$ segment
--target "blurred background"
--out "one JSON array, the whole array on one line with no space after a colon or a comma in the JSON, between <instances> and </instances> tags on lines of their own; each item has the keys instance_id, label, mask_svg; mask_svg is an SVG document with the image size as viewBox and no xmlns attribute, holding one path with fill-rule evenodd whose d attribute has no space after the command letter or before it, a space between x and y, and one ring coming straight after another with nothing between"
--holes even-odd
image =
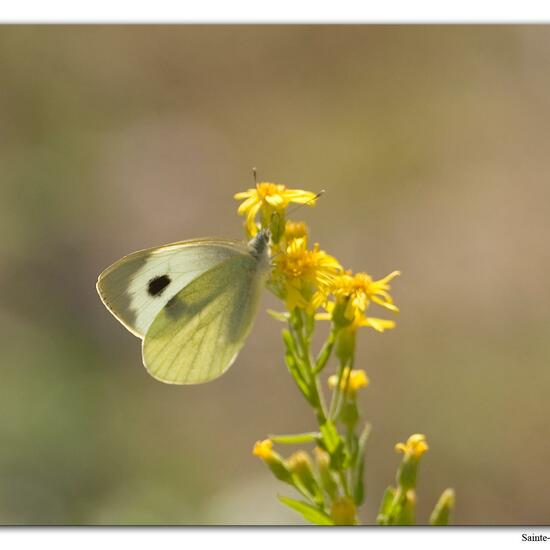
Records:
<instances>
[{"instance_id":1,"label":"blurred background","mask_svg":"<svg viewBox=\"0 0 550 550\"><path fill-rule=\"evenodd\" d=\"M312 430L315 422L282 363L281 326L264 312L278 303L267 292L253 332L232 370L213 383L192 387L173 387L155 382L141 365L140 343L107 312L94 290L98 274L115 260L136 249L202 236L242 237L243 229L232 195L253 185L251 167L257 165L260 179L326 193L314 209L305 208L294 214L310 224L313 239L347 266L379 278L398 268L404 274L393 282L393 295L401 309L396 330L381 334L365 330L359 342L359 366L366 369L372 382L362 396L362 410L373 426L367 453L367 503L360 520L373 523L384 488L393 481L399 458L392 446L415 432L426 433L430 446L420 470L418 522L425 522L441 490L451 485L458 495L454 524L540 524L549 522L550 315L549 250L550 28L533 26L5 26L0 28L0 327L0 524L297 524L301 519L276 501L275 493L290 494L250 452L255 441L269 434Z\"/></svg>"}]
</instances>

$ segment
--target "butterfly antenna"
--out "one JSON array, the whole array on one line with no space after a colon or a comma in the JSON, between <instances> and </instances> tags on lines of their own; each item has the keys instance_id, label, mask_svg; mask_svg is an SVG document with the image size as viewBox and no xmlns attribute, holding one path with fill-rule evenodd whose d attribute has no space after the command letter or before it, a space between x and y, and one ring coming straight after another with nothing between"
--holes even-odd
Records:
<instances>
[{"instance_id":1,"label":"butterfly antenna","mask_svg":"<svg viewBox=\"0 0 550 550\"><path fill-rule=\"evenodd\" d=\"M325 193L325 190L322 190L319 192L313 197L307 201L303 203L297 205L292 208L291 207L288 211L289 215L302 207L313 203Z\"/></svg>"},{"instance_id":2,"label":"butterfly antenna","mask_svg":"<svg viewBox=\"0 0 550 550\"><path fill-rule=\"evenodd\" d=\"M256 167L253 167L252 170L254 180L254 184L257 185L257 171Z\"/></svg>"}]
</instances>

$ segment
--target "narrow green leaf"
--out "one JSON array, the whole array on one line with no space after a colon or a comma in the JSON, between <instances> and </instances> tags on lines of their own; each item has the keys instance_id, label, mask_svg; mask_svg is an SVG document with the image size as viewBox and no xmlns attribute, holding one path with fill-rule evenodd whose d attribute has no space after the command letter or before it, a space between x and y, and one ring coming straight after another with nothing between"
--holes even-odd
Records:
<instances>
[{"instance_id":1,"label":"narrow green leaf","mask_svg":"<svg viewBox=\"0 0 550 550\"><path fill-rule=\"evenodd\" d=\"M279 312L268 308L267 312L271 317L279 321L286 322L289 320L289 313L285 312Z\"/></svg>"},{"instance_id":2,"label":"narrow green leaf","mask_svg":"<svg viewBox=\"0 0 550 550\"><path fill-rule=\"evenodd\" d=\"M365 453L366 445L371 428L370 424L367 423L364 428L359 438L357 452L355 459L355 463L352 472L352 487L354 500L357 505L363 504L364 498L364 475Z\"/></svg>"},{"instance_id":3,"label":"narrow green leaf","mask_svg":"<svg viewBox=\"0 0 550 550\"><path fill-rule=\"evenodd\" d=\"M317 432L305 432L307 433L292 434L270 435L268 436L273 442L281 444L295 444L312 442L317 441L321 437L321 433Z\"/></svg>"},{"instance_id":4,"label":"narrow green leaf","mask_svg":"<svg viewBox=\"0 0 550 550\"><path fill-rule=\"evenodd\" d=\"M294 341L290 333L290 331L286 329L282 331L283 342L284 342L287 353L291 355L295 355L296 353L295 347L294 345Z\"/></svg>"},{"instance_id":5,"label":"narrow green leaf","mask_svg":"<svg viewBox=\"0 0 550 550\"><path fill-rule=\"evenodd\" d=\"M328 420L319 427L323 436L323 442L326 449L330 456L330 467L334 470L340 470L348 467L351 459L343 440L339 434L335 425L332 421Z\"/></svg>"},{"instance_id":6,"label":"narrow green leaf","mask_svg":"<svg viewBox=\"0 0 550 550\"><path fill-rule=\"evenodd\" d=\"M291 335L288 330L283 330L282 335L286 350L285 359L285 363L289 372L295 381L298 387L307 400L311 403L311 398L309 385L307 383L304 379L297 362L296 349Z\"/></svg>"},{"instance_id":7,"label":"narrow green leaf","mask_svg":"<svg viewBox=\"0 0 550 550\"><path fill-rule=\"evenodd\" d=\"M299 389L309 403L311 404L312 400L310 393L310 389L306 382L303 379L300 372L297 368L293 356L285 356L285 361L288 369L291 375L295 381Z\"/></svg>"},{"instance_id":8,"label":"narrow green leaf","mask_svg":"<svg viewBox=\"0 0 550 550\"><path fill-rule=\"evenodd\" d=\"M314 481L314 484L309 483L307 487L301 478L297 474L293 474L292 479L292 484L297 491L303 496L308 499L314 502L316 505L321 506L324 504L324 499L321 491L318 485Z\"/></svg>"},{"instance_id":9,"label":"narrow green leaf","mask_svg":"<svg viewBox=\"0 0 550 550\"><path fill-rule=\"evenodd\" d=\"M293 358L293 366L299 374L302 381L309 387L309 374L307 366L303 362L300 346L293 335L289 330L283 330L283 339L286 349L286 353ZM309 395L309 389L307 394L304 395Z\"/></svg>"},{"instance_id":10,"label":"narrow green leaf","mask_svg":"<svg viewBox=\"0 0 550 550\"><path fill-rule=\"evenodd\" d=\"M278 494L278 499L284 504L302 515L305 519L311 523L319 525L334 525L334 524L330 517L322 511L315 507L302 501L279 495Z\"/></svg>"},{"instance_id":11,"label":"narrow green leaf","mask_svg":"<svg viewBox=\"0 0 550 550\"><path fill-rule=\"evenodd\" d=\"M451 512L454 506L455 494L452 489L447 489L442 493L430 517L430 524L439 526L448 525Z\"/></svg>"},{"instance_id":12,"label":"narrow green leaf","mask_svg":"<svg viewBox=\"0 0 550 550\"><path fill-rule=\"evenodd\" d=\"M306 314L305 317L305 323L304 323L307 341L309 342L314 332L315 328L315 319L313 315L311 314Z\"/></svg>"},{"instance_id":13,"label":"narrow green leaf","mask_svg":"<svg viewBox=\"0 0 550 550\"><path fill-rule=\"evenodd\" d=\"M338 433L337 429L335 425L331 420L327 420L320 428L326 448L329 454L333 454L336 450L341 442L341 439Z\"/></svg>"}]
</instances>

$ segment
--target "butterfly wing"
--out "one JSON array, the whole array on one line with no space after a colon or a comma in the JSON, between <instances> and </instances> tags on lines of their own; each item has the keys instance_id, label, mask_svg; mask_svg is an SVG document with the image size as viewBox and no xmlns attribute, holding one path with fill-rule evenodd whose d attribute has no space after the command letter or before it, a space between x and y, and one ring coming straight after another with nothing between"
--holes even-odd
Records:
<instances>
[{"instance_id":1,"label":"butterfly wing","mask_svg":"<svg viewBox=\"0 0 550 550\"><path fill-rule=\"evenodd\" d=\"M97 290L103 302L112 314L129 330L142 339L155 318L168 302L172 298L191 281L221 262L232 257L248 255L246 247L242 242L219 239L200 239L180 242L136 252L121 259L102 272L97 283Z\"/></svg>"},{"instance_id":2,"label":"butterfly wing","mask_svg":"<svg viewBox=\"0 0 550 550\"><path fill-rule=\"evenodd\" d=\"M209 381L222 375L233 363L251 329L265 272L258 258L248 253L231 257L201 275L176 294L155 318L144 338L142 351L144 364L151 375L160 381L176 384L195 384Z\"/></svg>"}]
</instances>

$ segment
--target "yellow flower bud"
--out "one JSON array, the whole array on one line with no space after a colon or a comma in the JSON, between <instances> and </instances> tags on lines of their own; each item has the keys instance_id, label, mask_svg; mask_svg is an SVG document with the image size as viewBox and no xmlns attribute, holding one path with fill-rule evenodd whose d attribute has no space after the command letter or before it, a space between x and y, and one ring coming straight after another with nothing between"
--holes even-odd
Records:
<instances>
[{"instance_id":1,"label":"yellow flower bud","mask_svg":"<svg viewBox=\"0 0 550 550\"><path fill-rule=\"evenodd\" d=\"M428 446L426 440L426 436L421 434L412 434L408 439L406 443L399 443L395 445L395 450L398 452L403 452L406 458L408 456L418 459L428 450Z\"/></svg>"},{"instance_id":2,"label":"yellow flower bud","mask_svg":"<svg viewBox=\"0 0 550 550\"><path fill-rule=\"evenodd\" d=\"M252 451L253 455L257 456L264 460L270 458L273 453L272 449L273 447L273 442L269 439L264 439L266 440L256 442Z\"/></svg>"},{"instance_id":3,"label":"yellow flower bud","mask_svg":"<svg viewBox=\"0 0 550 550\"><path fill-rule=\"evenodd\" d=\"M356 508L352 500L346 497L340 497L333 502L331 512L331 517L335 524L336 525L357 525Z\"/></svg>"},{"instance_id":4,"label":"yellow flower bud","mask_svg":"<svg viewBox=\"0 0 550 550\"><path fill-rule=\"evenodd\" d=\"M343 373L340 384L340 390L350 396L355 396L359 389L368 385L369 381L365 371L361 369L355 370L350 370L347 366ZM338 386L338 375L331 375L328 380L329 388L333 390Z\"/></svg>"},{"instance_id":5,"label":"yellow flower bud","mask_svg":"<svg viewBox=\"0 0 550 550\"><path fill-rule=\"evenodd\" d=\"M292 475L287 465L281 456L277 453L273 451L273 442L269 439L264 439L266 440L256 442L252 450L252 454L262 459L276 477L282 481L289 483L291 483Z\"/></svg>"},{"instance_id":6,"label":"yellow flower bud","mask_svg":"<svg viewBox=\"0 0 550 550\"><path fill-rule=\"evenodd\" d=\"M288 459L288 465L291 471L298 474L302 474L305 472L311 471L311 461L307 453L303 451L297 451L292 454Z\"/></svg>"},{"instance_id":7,"label":"yellow flower bud","mask_svg":"<svg viewBox=\"0 0 550 550\"><path fill-rule=\"evenodd\" d=\"M425 435L419 434L414 434L408 438L407 443L399 443L395 445L395 450L404 454L401 465L397 474L397 482L404 490L413 489L416 485L417 472L419 461L422 456L428 449Z\"/></svg>"},{"instance_id":8,"label":"yellow flower bud","mask_svg":"<svg viewBox=\"0 0 550 550\"><path fill-rule=\"evenodd\" d=\"M313 473L311 460L308 454L303 451L297 451L290 456L287 461L287 465L289 469L294 475L295 483L302 486L312 497L322 501L322 496L317 481L316 481Z\"/></svg>"},{"instance_id":9,"label":"yellow flower bud","mask_svg":"<svg viewBox=\"0 0 550 550\"><path fill-rule=\"evenodd\" d=\"M330 455L325 451L319 447L315 447L314 452L316 462L322 486L329 496L333 499L336 495L338 491L338 486L333 474L330 469Z\"/></svg>"},{"instance_id":10,"label":"yellow flower bud","mask_svg":"<svg viewBox=\"0 0 550 550\"><path fill-rule=\"evenodd\" d=\"M453 489L447 489L442 493L430 517L430 525L446 525L448 524L451 512L454 506L455 498L455 494Z\"/></svg>"},{"instance_id":11,"label":"yellow flower bud","mask_svg":"<svg viewBox=\"0 0 550 550\"><path fill-rule=\"evenodd\" d=\"M285 228L285 238L287 242L297 238L306 238L308 233L307 228L305 222L301 222L287 221Z\"/></svg>"}]
</instances>

